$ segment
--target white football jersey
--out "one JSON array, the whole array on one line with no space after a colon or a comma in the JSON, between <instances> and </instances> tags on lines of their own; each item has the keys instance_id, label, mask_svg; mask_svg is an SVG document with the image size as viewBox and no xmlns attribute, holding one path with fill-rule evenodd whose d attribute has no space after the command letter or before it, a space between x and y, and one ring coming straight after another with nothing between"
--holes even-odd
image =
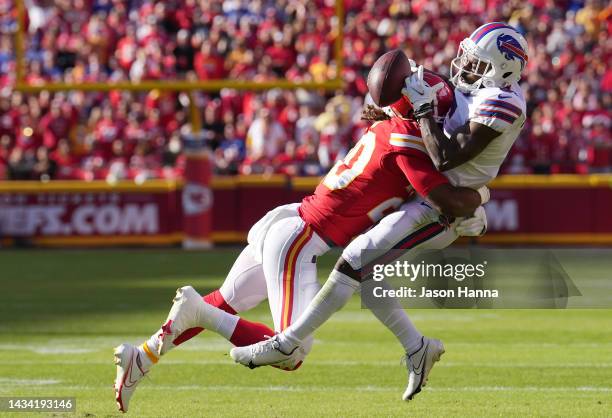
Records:
<instances>
[{"instance_id":1,"label":"white football jersey","mask_svg":"<svg viewBox=\"0 0 612 418\"><path fill-rule=\"evenodd\" d=\"M469 121L485 125L501 133L478 155L471 160L459 166L444 173L453 185L475 188L485 185L496 177L501 165L520 132L524 124L526 116L526 105L521 88L517 82L508 87L503 89L496 87L482 88L467 95L455 89L455 103L444 120L444 133L449 137Z\"/></svg>"}]
</instances>

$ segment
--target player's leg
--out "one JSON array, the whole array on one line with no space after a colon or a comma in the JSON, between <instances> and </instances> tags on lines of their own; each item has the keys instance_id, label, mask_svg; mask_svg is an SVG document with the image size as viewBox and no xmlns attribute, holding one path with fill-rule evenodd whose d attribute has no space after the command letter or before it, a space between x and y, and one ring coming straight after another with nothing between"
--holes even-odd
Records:
<instances>
[{"instance_id":1,"label":"player's leg","mask_svg":"<svg viewBox=\"0 0 612 418\"><path fill-rule=\"evenodd\" d=\"M447 246L456 238L455 232L439 221L439 213L420 201L414 201L404 205L397 211L387 216L371 229L353 240L344 250L340 259L322 289L301 317L278 337L283 348L289 350L298 345L303 337L311 334L335 312L343 307L358 288L361 277L360 269L381 255L380 249L399 249L407 251L426 246L432 241ZM411 323L406 314L395 306L388 308L377 308L374 313L385 325L389 325L408 353L419 347L422 336Z\"/></svg>"},{"instance_id":2,"label":"player's leg","mask_svg":"<svg viewBox=\"0 0 612 418\"><path fill-rule=\"evenodd\" d=\"M284 219L273 226L270 230L263 248L263 264L268 290L268 300L274 323L275 331L280 332L284 330L297 320L304 312L321 287L317 277L316 258L327 252L330 248L323 239L307 224L297 215L296 217ZM284 369L294 369L298 367L311 348L313 339L311 335L305 337L297 352L292 356L292 360L283 364Z\"/></svg>"},{"instance_id":3,"label":"player's leg","mask_svg":"<svg viewBox=\"0 0 612 418\"><path fill-rule=\"evenodd\" d=\"M217 322L224 332L234 344L241 345L250 344L261 340L274 333L270 328L262 324L252 323L236 317L232 314L248 310L256 306L267 297L266 283L261 263L255 260L253 247L249 245L241 253L234 263L226 279L221 287L202 298L194 291L189 293L205 305L209 305L230 316L229 320ZM140 346L133 346L129 344L123 344L115 349L115 361L117 365L116 392L116 400L121 411L127 411L130 398L139 382L149 370L152 365L157 363L162 355L201 332L205 328L200 326L191 327L174 337L163 339L171 334L171 319L166 321L162 327ZM179 289L182 295L184 289Z\"/></svg>"},{"instance_id":4,"label":"player's leg","mask_svg":"<svg viewBox=\"0 0 612 418\"><path fill-rule=\"evenodd\" d=\"M268 300L274 323L275 330L279 332L285 329L301 315L320 288L316 271L316 258L329 250L329 246L318 235L315 231L298 216L284 219L270 228L263 250L263 265L268 287ZM280 364L282 368L291 370L297 368L310 349L312 342L312 337L306 335L299 348L287 359ZM238 348L231 353L235 360L248 365L248 359L251 353Z\"/></svg>"},{"instance_id":5,"label":"player's leg","mask_svg":"<svg viewBox=\"0 0 612 418\"><path fill-rule=\"evenodd\" d=\"M247 245L240 254L234 263L221 287L203 297L205 302L230 314L234 314L250 310L266 299L267 293L262 264L255 260L253 245ZM166 353L177 346L199 334L205 328L201 327L188 328L171 341L163 338L165 331L166 335L173 319L169 317L158 331L151 336L139 349L151 360L156 362L155 358ZM245 327L238 327L241 331Z\"/></svg>"},{"instance_id":6,"label":"player's leg","mask_svg":"<svg viewBox=\"0 0 612 418\"><path fill-rule=\"evenodd\" d=\"M115 383L116 399L120 411L126 412L132 395L138 384L152 365L156 363L160 356L174 347L198 334L206 327L210 327L237 345L247 345L261 340L274 333L267 325L250 322L233 315L238 311L247 310L255 306L266 298L267 289L261 262L263 245L269 227L282 218L297 215L298 203L276 208L268 213L250 229L248 237L249 244L237 259L223 285L220 289L202 298L192 287L185 287L178 290L168 319L161 328L139 347L123 344L115 348L115 362L117 366L117 374Z\"/></svg>"},{"instance_id":7,"label":"player's leg","mask_svg":"<svg viewBox=\"0 0 612 418\"><path fill-rule=\"evenodd\" d=\"M222 286L217 290L207 295L202 299L209 305L220 310L209 309L209 315L204 315L203 320L210 319L212 330L220 334L236 345L247 345L273 333L271 329L263 324L253 323L237 317L225 315L220 311L226 312L231 315L249 310L256 306L267 297L267 289L261 261L264 243L269 229L276 222L287 217L297 216L299 204L288 204L276 208L270 211L263 217L249 230L248 237L249 244L241 253L233 265ZM205 327L199 326L189 328L177 335L175 328L180 324L175 324L180 305L186 309L192 305L195 313L195 306L200 304L185 302L181 298L187 299L193 294L192 290L185 294L183 290L179 289L174 302L179 305L169 315L163 326L147 341L139 348L151 361L155 361L155 357L163 354L200 333ZM188 321L192 322L194 318L187 317Z\"/></svg>"},{"instance_id":8,"label":"player's leg","mask_svg":"<svg viewBox=\"0 0 612 418\"><path fill-rule=\"evenodd\" d=\"M362 251L389 248L407 251L413 251L417 249L439 249L447 247L457 238L455 231L440 220L439 213L426 204L416 200L401 207L399 211L388 216L368 232L358 237L345 249L339 262L320 292L302 317L286 331L277 336L280 351L287 352L293 349L304 335L310 335L336 311L342 308L358 288L361 277L359 269L368 264L379 261L380 251ZM444 352L443 344L439 341L421 335L397 300L391 299L384 305L374 307L373 314L398 338L406 353L406 363L408 370L408 384L403 396L403 400L411 400L427 382L428 375L434 364ZM392 260L384 255L380 257L387 262Z\"/></svg>"},{"instance_id":9,"label":"player's leg","mask_svg":"<svg viewBox=\"0 0 612 418\"><path fill-rule=\"evenodd\" d=\"M388 216L372 229L359 237L347 247L328 280L301 317L287 329L268 342L261 343L252 348L251 365L261 365L279 361L298 348L305 337L309 336L335 312L343 307L358 288L360 277L359 270L362 265L374 261L362 256L362 250L373 249L396 248L408 251L419 247L442 248L450 244L456 237L455 232L439 221L439 214L426 204L417 201L402 207L400 211ZM421 336L400 306L391 305L388 309L380 307L375 313L394 333L406 348L407 353L418 354L426 343L425 352L430 341ZM443 352L442 345L432 340L432 359ZM239 350L247 351L246 347Z\"/></svg>"},{"instance_id":10,"label":"player's leg","mask_svg":"<svg viewBox=\"0 0 612 418\"><path fill-rule=\"evenodd\" d=\"M269 302L275 330L279 332L288 327L303 311L312 298L300 298L301 294L314 295L320 287L316 277L316 258L329 250L328 246L311 227L298 216L281 220L270 228L263 249L263 268L266 281Z\"/></svg>"}]
</instances>

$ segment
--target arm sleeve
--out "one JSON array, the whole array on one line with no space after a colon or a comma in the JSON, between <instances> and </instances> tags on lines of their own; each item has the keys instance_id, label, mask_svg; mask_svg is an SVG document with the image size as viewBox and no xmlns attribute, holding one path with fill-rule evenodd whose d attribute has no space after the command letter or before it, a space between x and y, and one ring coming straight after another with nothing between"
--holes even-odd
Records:
<instances>
[{"instance_id":1,"label":"arm sleeve","mask_svg":"<svg viewBox=\"0 0 612 418\"><path fill-rule=\"evenodd\" d=\"M440 185L449 183L449 181L443 174L436 170L432 162L428 156L424 155L414 154L410 155L404 153L393 155L392 160L406 177L419 195L425 197L435 188Z\"/></svg>"}]
</instances>

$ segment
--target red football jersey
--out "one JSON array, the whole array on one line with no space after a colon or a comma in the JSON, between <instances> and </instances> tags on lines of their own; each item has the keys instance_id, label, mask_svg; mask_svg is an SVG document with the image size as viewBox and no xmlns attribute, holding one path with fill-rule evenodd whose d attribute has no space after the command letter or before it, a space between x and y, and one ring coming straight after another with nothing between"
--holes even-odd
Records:
<instances>
[{"instance_id":1,"label":"red football jersey","mask_svg":"<svg viewBox=\"0 0 612 418\"><path fill-rule=\"evenodd\" d=\"M374 123L345 157L343 161L338 161L317 187L314 194L303 199L299 210L300 216L316 230L321 236L330 240L336 245L345 246L352 238L365 231L385 215L395 210L416 192L425 197L434 187L449 182L433 165L422 141L418 124L412 120L396 117L389 120Z\"/></svg>"}]
</instances>

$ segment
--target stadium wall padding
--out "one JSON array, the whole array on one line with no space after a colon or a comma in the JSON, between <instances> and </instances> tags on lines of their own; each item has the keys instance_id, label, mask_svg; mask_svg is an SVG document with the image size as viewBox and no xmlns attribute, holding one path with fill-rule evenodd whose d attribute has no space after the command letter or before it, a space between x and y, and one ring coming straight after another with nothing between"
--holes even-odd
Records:
<instances>
[{"instance_id":1,"label":"stadium wall padding","mask_svg":"<svg viewBox=\"0 0 612 418\"><path fill-rule=\"evenodd\" d=\"M68 181L34 182L5 182L0 185L0 238L3 244L19 243L46 246L172 245L182 242L181 182L154 180L139 185L132 182L120 182L113 185L101 181L87 182ZM486 206L489 222L489 232L478 241L494 244L557 244L612 245L612 175L592 175L588 176L557 175L553 176L502 176L492 183L492 200ZM299 201L315 189L318 178L290 178L279 175L269 177L251 176L215 177L212 182L214 200L212 240L217 243L243 243L250 226L269 210L279 205Z\"/></svg>"}]
</instances>

